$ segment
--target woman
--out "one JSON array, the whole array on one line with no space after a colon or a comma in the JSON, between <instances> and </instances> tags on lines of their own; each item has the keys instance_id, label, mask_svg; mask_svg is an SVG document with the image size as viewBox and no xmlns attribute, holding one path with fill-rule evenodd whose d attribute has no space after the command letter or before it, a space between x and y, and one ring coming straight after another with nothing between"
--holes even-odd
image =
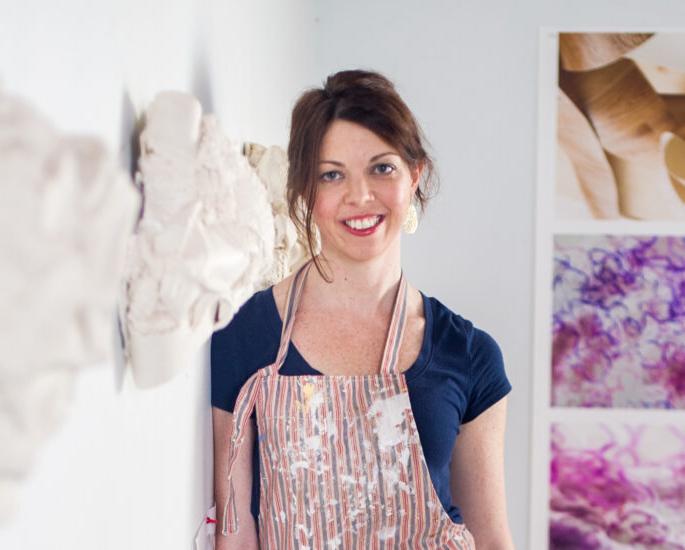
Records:
<instances>
[{"instance_id":1,"label":"woman","mask_svg":"<svg viewBox=\"0 0 685 550\"><path fill-rule=\"evenodd\" d=\"M503 474L503 440L507 394L510 390L497 344L486 333L408 284L401 271L400 244L402 230L415 225L414 202L424 209L432 177L432 162L424 149L415 119L388 80L375 72L343 71L329 77L324 88L306 91L293 109L289 147L288 198L291 218L306 235L313 259L285 280L252 296L226 328L212 335L212 393L215 451L215 491L219 529L215 548L347 548L513 548L506 515ZM319 230L321 253L314 256L314 223Z\"/></svg>"}]
</instances>

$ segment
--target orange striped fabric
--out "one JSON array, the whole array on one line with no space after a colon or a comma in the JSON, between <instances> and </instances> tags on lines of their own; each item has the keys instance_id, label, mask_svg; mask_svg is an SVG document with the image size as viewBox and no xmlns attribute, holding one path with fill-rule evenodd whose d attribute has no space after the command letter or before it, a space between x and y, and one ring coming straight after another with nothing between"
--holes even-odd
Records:
<instances>
[{"instance_id":1,"label":"orange striped fabric","mask_svg":"<svg viewBox=\"0 0 685 550\"><path fill-rule=\"evenodd\" d=\"M312 264L311 260L297 272L289 289L279 351L274 363L257 371L242 387L234 411L234 427L229 452L228 476L229 494L223 510L222 534L237 531L238 527L232 479L235 462L244 437L244 431L252 411L256 410L260 461L260 487L259 536L261 548L310 550L329 549L440 549L475 550L474 539L464 524L455 524L444 509L435 490L425 461L411 407L405 379L398 366L398 355L406 320L407 283L402 275L396 297L379 374L358 376L320 375L286 376L279 373L287 352L297 307L307 274Z\"/></svg>"}]
</instances>

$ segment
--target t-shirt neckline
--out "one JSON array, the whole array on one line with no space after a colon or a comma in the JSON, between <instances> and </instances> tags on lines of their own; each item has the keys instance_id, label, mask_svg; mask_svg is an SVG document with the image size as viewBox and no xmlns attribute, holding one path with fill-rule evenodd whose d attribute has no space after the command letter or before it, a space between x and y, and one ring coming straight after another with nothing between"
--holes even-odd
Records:
<instances>
[{"instance_id":1,"label":"t-shirt neckline","mask_svg":"<svg viewBox=\"0 0 685 550\"><path fill-rule=\"evenodd\" d=\"M420 351L415 361L407 370L402 373L407 381L411 380L417 377L425 370L429 363L432 352L433 314L432 307L429 298L419 289L422 299L425 321L423 337ZM302 355L291 340L289 344L286 360L288 356L295 361L291 364L295 366L297 371L293 375L312 375L327 376L310 365ZM267 301L271 311L268 317L269 323L280 339L283 323L278 310L273 292L273 285L266 290L269 298Z\"/></svg>"}]
</instances>

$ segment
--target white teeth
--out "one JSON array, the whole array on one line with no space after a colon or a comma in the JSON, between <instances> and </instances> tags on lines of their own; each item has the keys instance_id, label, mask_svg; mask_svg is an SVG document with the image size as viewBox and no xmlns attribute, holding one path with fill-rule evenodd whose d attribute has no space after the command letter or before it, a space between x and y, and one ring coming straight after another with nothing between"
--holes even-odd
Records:
<instances>
[{"instance_id":1,"label":"white teeth","mask_svg":"<svg viewBox=\"0 0 685 550\"><path fill-rule=\"evenodd\" d=\"M360 219L346 220L343 222L350 227L359 230L365 229L373 226L379 223L381 216L373 216L365 218Z\"/></svg>"}]
</instances>

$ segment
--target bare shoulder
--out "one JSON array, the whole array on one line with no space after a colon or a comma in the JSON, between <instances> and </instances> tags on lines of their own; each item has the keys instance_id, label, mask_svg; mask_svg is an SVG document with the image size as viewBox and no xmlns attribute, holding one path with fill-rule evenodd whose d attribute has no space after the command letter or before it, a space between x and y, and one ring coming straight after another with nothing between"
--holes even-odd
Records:
<instances>
[{"instance_id":1,"label":"bare shoulder","mask_svg":"<svg viewBox=\"0 0 685 550\"><path fill-rule=\"evenodd\" d=\"M421 292L410 284L407 284L407 311L410 318L420 319L425 321L423 298Z\"/></svg>"},{"instance_id":2,"label":"bare shoulder","mask_svg":"<svg viewBox=\"0 0 685 550\"><path fill-rule=\"evenodd\" d=\"M290 286L292 280L295 274L293 273L274 285L273 288L273 292L274 300L276 304L278 312L282 320L285 308L285 304L287 297L288 290Z\"/></svg>"}]
</instances>

